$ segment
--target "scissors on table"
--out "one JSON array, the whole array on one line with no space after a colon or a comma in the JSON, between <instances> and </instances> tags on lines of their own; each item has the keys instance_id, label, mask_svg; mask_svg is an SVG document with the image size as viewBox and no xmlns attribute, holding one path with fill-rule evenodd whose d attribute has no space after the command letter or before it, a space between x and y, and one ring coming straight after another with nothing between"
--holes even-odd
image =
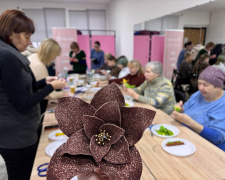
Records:
<instances>
[{"instance_id":1,"label":"scissors on table","mask_svg":"<svg viewBox=\"0 0 225 180\"><path fill-rule=\"evenodd\" d=\"M38 176L41 177L45 177L46 176L46 172L45 174L43 173L47 171L47 168L49 163L45 163L40 165L37 167L38 172Z\"/></svg>"}]
</instances>

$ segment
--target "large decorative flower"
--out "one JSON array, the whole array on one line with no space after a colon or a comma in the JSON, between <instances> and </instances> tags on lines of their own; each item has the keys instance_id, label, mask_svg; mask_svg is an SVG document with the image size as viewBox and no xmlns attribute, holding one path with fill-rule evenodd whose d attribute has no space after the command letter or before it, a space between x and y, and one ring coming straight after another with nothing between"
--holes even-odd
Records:
<instances>
[{"instance_id":1,"label":"large decorative flower","mask_svg":"<svg viewBox=\"0 0 225 180\"><path fill-rule=\"evenodd\" d=\"M125 103L124 98L120 90L116 84L114 83L104 87L96 93L90 104L78 98L68 97L60 99L57 107L56 108L56 115L60 128L69 138L66 143L61 146L54 154L49 165L47 175L47 179L70 179L80 173L90 172L99 167L104 172L108 174L113 179L140 179L142 168L142 164L140 156L137 150L134 146L141 138L145 129L150 125L155 115L155 112L148 109L135 107L125 107Z\"/></svg>"}]
</instances>

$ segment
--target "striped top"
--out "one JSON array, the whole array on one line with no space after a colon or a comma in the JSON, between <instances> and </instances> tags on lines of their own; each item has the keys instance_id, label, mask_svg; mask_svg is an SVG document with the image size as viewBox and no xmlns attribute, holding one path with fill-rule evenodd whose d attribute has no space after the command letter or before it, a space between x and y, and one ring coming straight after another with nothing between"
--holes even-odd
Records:
<instances>
[{"instance_id":1,"label":"striped top","mask_svg":"<svg viewBox=\"0 0 225 180\"><path fill-rule=\"evenodd\" d=\"M166 113L169 114L171 114L174 108L176 102L175 100L173 88L172 84L169 80L162 76L158 76L160 77L157 77L152 81L151 82L145 81L139 87L132 89L140 95L138 99L138 101L143 102L141 103L149 104L155 107L156 108L160 109Z\"/></svg>"}]
</instances>

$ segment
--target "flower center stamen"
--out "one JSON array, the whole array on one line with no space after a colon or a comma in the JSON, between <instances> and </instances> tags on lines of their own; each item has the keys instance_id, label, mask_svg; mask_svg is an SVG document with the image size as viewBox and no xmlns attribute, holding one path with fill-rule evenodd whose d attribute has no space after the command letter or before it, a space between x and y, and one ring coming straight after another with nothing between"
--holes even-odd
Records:
<instances>
[{"instance_id":1,"label":"flower center stamen","mask_svg":"<svg viewBox=\"0 0 225 180\"><path fill-rule=\"evenodd\" d=\"M95 135L97 144L100 145L104 146L105 144L104 140L105 142L105 140L110 141L111 140L111 136L107 133L106 132L104 129L103 132L100 128L100 133Z\"/></svg>"}]
</instances>

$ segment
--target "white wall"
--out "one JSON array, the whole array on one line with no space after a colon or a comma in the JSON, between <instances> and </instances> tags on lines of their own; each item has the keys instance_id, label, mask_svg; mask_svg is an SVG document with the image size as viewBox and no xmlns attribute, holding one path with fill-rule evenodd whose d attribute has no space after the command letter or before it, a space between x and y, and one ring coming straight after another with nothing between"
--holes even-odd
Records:
<instances>
[{"instance_id":1,"label":"white wall","mask_svg":"<svg viewBox=\"0 0 225 180\"><path fill-rule=\"evenodd\" d=\"M36 9L45 8L66 8L66 27L69 27L69 10L75 10L98 9L102 9L106 10L107 22L107 28L110 30L116 30L116 56L125 55L130 59L134 58L133 57L133 29L134 25L146 21L160 17L192 7L206 3L211 0L112 0L109 5L103 4L89 4L67 3L37 3L39 2L34 3L22 2L24 3L14 2L0 2L0 13L7 9L24 9L26 8L31 9L38 8Z\"/></svg>"},{"instance_id":2,"label":"white wall","mask_svg":"<svg viewBox=\"0 0 225 180\"><path fill-rule=\"evenodd\" d=\"M165 16L160 18L155 19L145 22L145 28L143 29L153 31L158 31L162 32L166 30L167 29L178 29L179 17L179 15L167 15L169 16Z\"/></svg>"},{"instance_id":3,"label":"white wall","mask_svg":"<svg viewBox=\"0 0 225 180\"><path fill-rule=\"evenodd\" d=\"M33 3L27 2L6 2L8 1L2 2L1 0L0 5L0 14L7 9L20 9L18 10L27 9L33 9L52 8L65 8L66 18L66 27L69 27L69 10L85 10L89 9L94 10L98 9L99 10L106 10L107 13L108 6L105 4L97 4L71 3L46 3L40 2L42 3L37 2ZM106 16L107 18L107 14L106 12ZM108 23L107 26L108 28Z\"/></svg>"},{"instance_id":4,"label":"white wall","mask_svg":"<svg viewBox=\"0 0 225 180\"><path fill-rule=\"evenodd\" d=\"M136 24L153 19L167 15L202 4L209 2L211 0L137 0L114 0L110 2L109 11L109 25L110 29L115 29L117 34L117 41L116 48L117 56L122 55L126 55L129 59L133 59L133 30L134 24Z\"/></svg>"},{"instance_id":5,"label":"white wall","mask_svg":"<svg viewBox=\"0 0 225 180\"><path fill-rule=\"evenodd\" d=\"M183 29L183 27L205 27L209 26L210 20L210 11L191 10L186 10L181 13L177 13L180 15L179 24L179 29Z\"/></svg>"},{"instance_id":6,"label":"white wall","mask_svg":"<svg viewBox=\"0 0 225 180\"><path fill-rule=\"evenodd\" d=\"M210 26L209 26L207 31L206 42L213 41L215 43L220 43L225 44L225 31L224 33L225 27L225 23L224 19L225 15L225 8L215 11L212 11L211 14Z\"/></svg>"}]
</instances>

